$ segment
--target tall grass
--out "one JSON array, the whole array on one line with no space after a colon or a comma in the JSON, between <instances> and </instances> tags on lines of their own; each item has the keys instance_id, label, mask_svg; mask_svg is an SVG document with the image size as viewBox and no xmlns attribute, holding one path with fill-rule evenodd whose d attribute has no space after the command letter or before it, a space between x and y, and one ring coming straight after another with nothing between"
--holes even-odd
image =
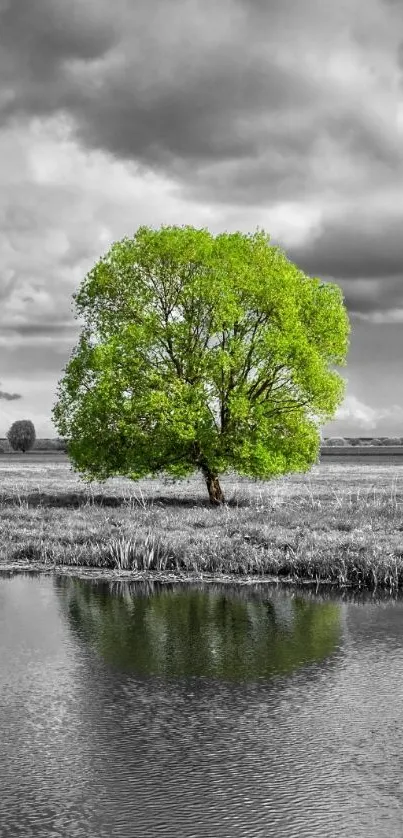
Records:
<instances>
[{"instance_id":1,"label":"tall grass","mask_svg":"<svg viewBox=\"0 0 403 838\"><path fill-rule=\"evenodd\" d=\"M206 501L204 484L196 478L185 481L148 480L137 484L118 480L113 486L82 486L63 466L45 468L35 486L33 469L26 471L24 488L16 478L22 470L2 476L0 487L1 565L5 566L83 567L106 571L185 577L189 574L227 576L260 580L269 578L288 583L303 582L310 585L395 590L403 588L403 526L401 516L403 489L396 474L392 481L390 468L372 467L365 472L342 465L319 466L307 475L292 475L264 484L231 476L225 479L226 506L211 509Z\"/></svg>"}]
</instances>

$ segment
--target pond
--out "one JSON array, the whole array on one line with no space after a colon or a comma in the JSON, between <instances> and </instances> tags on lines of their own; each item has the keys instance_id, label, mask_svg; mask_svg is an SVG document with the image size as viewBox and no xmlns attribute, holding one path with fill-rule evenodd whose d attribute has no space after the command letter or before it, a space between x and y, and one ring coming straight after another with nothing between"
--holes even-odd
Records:
<instances>
[{"instance_id":1,"label":"pond","mask_svg":"<svg viewBox=\"0 0 403 838\"><path fill-rule=\"evenodd\" d=\"M261 586L195 585L90 581L60 575L0 574L0 755L1 769L0 836L68 836L93 838L163 836L187 838L249 838L322 836L402 836L403 826L403 603L399 600L352 599Z\"/></svg>"}]
</instances>

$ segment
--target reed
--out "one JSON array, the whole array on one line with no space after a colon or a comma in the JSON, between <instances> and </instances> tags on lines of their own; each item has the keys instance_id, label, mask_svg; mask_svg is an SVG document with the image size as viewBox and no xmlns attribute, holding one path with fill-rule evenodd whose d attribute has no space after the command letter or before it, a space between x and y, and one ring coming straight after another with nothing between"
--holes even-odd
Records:
<instances>
[{"instance_id":1,"label":"reed","mask_svg":"<svg viewBox=\"0 0 403 838\"><path fill-rule=\"evenodd\" d=\"M339 588L399 590L403 587L403 524L402 520L403 488L399 468L395 474L390 466L317 465L307 475L290 475L264 484L227 474L222 481L227 500L225 506L213 510L205 499L205 487L197 476L186 481L150 480L137 484L115 478L102 485L85 485L69 470L68 464L45 464L41 469L27 465L0 472L0 567L90 568L147 575L170 573L184 579L189 574L261 579L269 578L289 584L304 583L316 586L331 585Z\"/></svg>"}]
</instances>

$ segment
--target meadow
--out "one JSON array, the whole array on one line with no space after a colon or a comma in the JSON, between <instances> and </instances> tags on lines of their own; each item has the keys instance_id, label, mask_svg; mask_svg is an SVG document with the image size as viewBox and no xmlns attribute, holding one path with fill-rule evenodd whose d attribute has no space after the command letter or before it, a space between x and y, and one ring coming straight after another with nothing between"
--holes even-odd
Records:
<instances>
[{"instance_id":1,"label":"meadow","mask_svg":"<svg viewBox=\"0 0 403 838\"><path fill-rule=\"evenodd\" d=\"M176 579L235 580L247 583L262 581L361 589L382 589L394 592L403 587L403 456L384 456L382 462L342 462L328 456L305 474L287 475L264 483L229 474L219 478L228 503L223 507L211 508L203 479L199 473L186 480L152 479L135 482L122 478L111 478L102 484L85 485L64 454L38 455L1 456L0 464L0 567L4 570L40 570L86 576L172 580Z\"/></svg>"}]
</instances>

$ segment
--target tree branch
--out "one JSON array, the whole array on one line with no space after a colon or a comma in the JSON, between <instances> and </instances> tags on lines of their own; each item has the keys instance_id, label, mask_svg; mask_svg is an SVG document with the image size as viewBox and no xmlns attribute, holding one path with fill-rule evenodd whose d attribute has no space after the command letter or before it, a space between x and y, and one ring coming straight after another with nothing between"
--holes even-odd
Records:
<instances>
[{"instance_id":1,"label":"tree branch","mask_svg":"<svg viewBox=\"0 0 403 838\"><path fill-rule=\"evenodd\" d=\"M250 345L241 373L239 377L238 382L246 380L251 368L252 364L252 360L255 349L255 341L256 334L260 326L267 322L268 315L262 314L258 316L253 327ZM246 331L243 336L244 338L246 335Z\"/></svg>"},{"instance_id":2,"label":"tree branch","mask_svg":"<svg viewBox=\"0 0 403 838\"><path fill-rule=\"evenodd\" d=\"M296 403L293 401L288 404L284 404L280 407L266 414L267 416L271 416L282 413L286 412L288 413L293 410L297 410L305 406L310 404L310 400L308 398L304 401Z\"/></svg>"},{"instance_id":3,"label":"tree branch","mask_svg":"<svg viewBox=\"0 0 403 838\"><path fill-rule=\"evenodd\" d=\"M277 375L281 370L286 368L286 365L281 365L275 366L272 376L263 380L259 377L249 389L248 396L251 401L255 401L270 385L273 386Z\"/></svg>"},{"instance_id":4,"label":"tree branch","mask_svg":"<svg viewBox=\"0 0 403 838\"><path fill-rule=\"evenodd\" d=\"M226 417L225 412L225 403L224 376L224 372L222 367L221 370L221 379L220 402L220 412L221 430L221 434L224 430ZM223 328L221 347L224 352L225 350L225 338L226 336Z\"/></svg>"}]
</instances>

